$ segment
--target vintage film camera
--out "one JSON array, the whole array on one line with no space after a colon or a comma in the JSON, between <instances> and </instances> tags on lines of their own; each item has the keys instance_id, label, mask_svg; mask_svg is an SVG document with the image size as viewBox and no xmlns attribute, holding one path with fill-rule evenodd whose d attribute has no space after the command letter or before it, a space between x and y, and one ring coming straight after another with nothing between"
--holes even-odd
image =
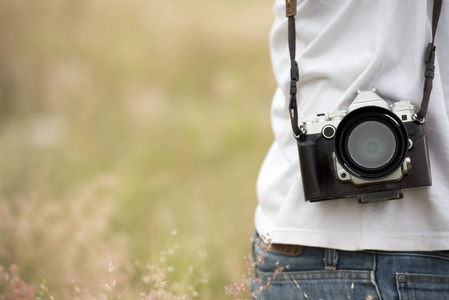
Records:
<instances>
[{"instance_id":1,"label":"vintage film camera","mask_svg":"<svg viewBox=\"0 0 449 300\"><path fill-rule=\"evenodd\" d=\"M350 106L347 111L337 111L327 114L320 114L313 120L303 122L301 128L302 134L297 137L305 200L311 202L349 197L357 197L360 203L375 202L403 198L402 189L419 187L431 185L431 174L426 139L423 130L423 124L415 119L416 111L414 106L408 101L399 101L390 105L373 90L360 91Z\"/></svg>"}]
</instances>

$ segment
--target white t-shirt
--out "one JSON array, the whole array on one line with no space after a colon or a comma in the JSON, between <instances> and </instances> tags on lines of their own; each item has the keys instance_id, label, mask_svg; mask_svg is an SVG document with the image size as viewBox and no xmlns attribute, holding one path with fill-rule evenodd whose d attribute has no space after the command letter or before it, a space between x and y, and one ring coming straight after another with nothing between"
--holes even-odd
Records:
<instances>
[{"instance_id":1,"label":"white t-shirt","mask_svg":"<svg viewBox=\"0 0 449 300\"><path fill-rule=\"evenodd\" d=\"M274 243L284 243L352 250L370 249L387 250L449 250L449 17L449 3L444 1L435 43L437 48L435 79L425 126L428 143L433 185L429 187L404 190L404 199L375 203L361 204L354 198L350 198L308 203L304 199L296 141L293 137L288 112L290 73L290 62L287 37L287 19L285 15L285 0L275 0L274 10L276 17L270 36L271 53L274 75L279 85L272 102L271 119L275 140L268 153L260 171L257 186L259 203L255 215L256 230L261 234L268 234ZM296 55L300 71L300 79L298 85L298 109L300 122L313 119L316 114L346 109L356 96L356 91L375 88L384 99L407 100L419 108L421 102L425 68L424 55L427 45L431 40L432 0L380 0L374 1L362 0L298 0L298 13L296 17Z\"/></svg>"}]
</instances>

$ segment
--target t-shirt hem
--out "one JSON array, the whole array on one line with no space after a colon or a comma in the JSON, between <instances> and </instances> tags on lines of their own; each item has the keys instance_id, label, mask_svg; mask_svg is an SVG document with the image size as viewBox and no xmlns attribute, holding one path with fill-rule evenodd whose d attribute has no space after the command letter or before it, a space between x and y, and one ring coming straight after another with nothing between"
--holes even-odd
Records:
<instances>
[{"instance_id":1,"label":"t-shirt hem","mask_svg":"<svg viewBox=\"0 0 449 300\"><path fill-rule=\"evenodd\" d=\"M383 236L372 236L366 237L355 232L351 234L332 233L326 232L302 230L292 230L274 229L269 233L273 243L292 244L315 247L320 247L337 249L350 251L367 250L394 251L434 251L449 250L449 233L419 234L407 234Z\"/></svg>"},{"instance_id":2,"label":"t-shirt hem","mask_svg":"<svg viewBox=\"0 0 449 300\"><path fill-rule=\"evenodd\" d=\"M258 233L265 238L265 242L270 238L272 243L289 244L336 249L350 251L370 250L389 251L440 251L449 250L449 232L437 233L421 233L423 234L416 233L410 234L404 233L395 235L382 233L376 236L374 233L362 233L357 231L341 233L342 232L328 232L304 229L276 228L271 228L269 223L258 206L255 215L255 226Z\"/></svg>"}]
</instances>

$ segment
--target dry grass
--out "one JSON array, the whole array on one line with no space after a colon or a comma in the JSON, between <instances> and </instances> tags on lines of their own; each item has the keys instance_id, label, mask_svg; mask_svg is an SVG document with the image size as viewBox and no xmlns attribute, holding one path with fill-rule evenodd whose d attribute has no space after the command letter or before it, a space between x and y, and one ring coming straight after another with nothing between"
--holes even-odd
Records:
<instances>
[{"instance_id":1,"label":"dry grass","mask_svg":"<svg viewBox=\"0 0 449 300\"><path fill-rule=\"evenodd\" d=\"M21 278L38 289L44 279L46 288L60 299L115 297L129 295L148 295L151 288L147 269L139 267L149 265L168 270L165 281L179 284L178 295L198 293L198 299L225 299L224 285L241 277L244 254L249 251L249 241L253 228L253 213L256 205L255 182L260 164L272 139L269 121L269 108L274 85L268 54L268 32L272 22L271 2L241 1L176 1L132 0L52 1L8 0L0 3L0 170L0 264L6 268L13 264L19 265ZM107 280L116 280L114 296L104 292ZM108 266L111 261L115 267L112 279ZM169 256L167 251L176 249L175 254ZM179 232L175 237L171 233L175 228Z\"/></svg>"}]
</instances>

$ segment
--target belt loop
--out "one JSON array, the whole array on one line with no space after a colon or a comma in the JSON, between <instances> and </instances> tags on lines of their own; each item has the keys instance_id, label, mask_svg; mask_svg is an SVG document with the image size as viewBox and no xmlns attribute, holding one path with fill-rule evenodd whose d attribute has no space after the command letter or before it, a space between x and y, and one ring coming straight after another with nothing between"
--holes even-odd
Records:
<instances>
[{"instance_id":1,"label":"belt loop","mask_svg":"<svg viewBox=\"0 0 449 300\"><path fill-rule=\"evenodd\" d=\"M334 249L330 249L326 248L325 251L325 256L324 260L325 266L325 270L335 270L337 265L338 257L337 251Z\"/></svg>"}]
</instances>

